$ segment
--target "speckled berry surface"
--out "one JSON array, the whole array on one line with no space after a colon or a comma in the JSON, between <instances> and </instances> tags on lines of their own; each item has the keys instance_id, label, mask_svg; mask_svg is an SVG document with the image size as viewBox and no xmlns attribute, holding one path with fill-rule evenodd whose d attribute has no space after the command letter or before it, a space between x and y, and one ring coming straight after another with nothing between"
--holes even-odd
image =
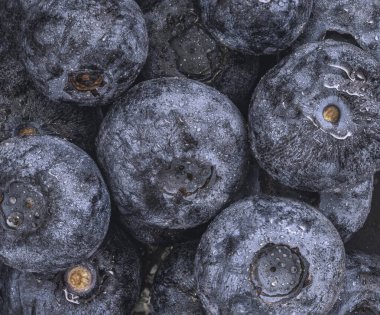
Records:
<instances>
[{"instance_id":1,"label":"speckled berry surface","mask_svg":"<svg viewBox=\"0 0 380 315\"><path fill-rule=\"evenodd\" d=\"M52 100L58 102L66 101L82 105L105 105L126 91L136 78L144 63L147 56L148 46L148 41L144 18L140 9L133 0L91 1L80 2L73 0L60 1L56 0L45 0L28 6L26 17L23 23L23 59L27 69L34 83L40 91Z\"/></svg>"},{"instance_id":2,"label":"speckled berry surface","mask_svg":"<svg viewBox=\"0 0 380 315\"><path fill-rule=\"evenodd\" d=\"M16 270L11 270L3 280L9 293L3 305L6 314L18 314L31 315L35 314L48 315L58 315L62 314L83 315L92 314L96 315L111 314L129 314L137 300L140 289L141 277L140 259L132 241L118 227L113 226L103 245L89 258L80 262L79 265L91 269L95 284L92 290L85 295L79 295L75 292L71 291L65 279L65 270L49 277L41 275L20 272Z\"/></svg>"},{"instance_id":3,"label":"speckled berry surface","mask_svg":"<svg viewBox=\"0 0 380 315\"><path fill-rule=\"evenodd\" d=\"M313 0L259 0L255 1L237 0L222 1L212 0L200 0L199 2L201 9L203 22L209 30L220 42L234 50L240 51L247 54L261 55L262 54L274 54L289 47L300 34L309 18L313 4Z\"/></svg>"},{"instance_id":4,"label":"speckled berry surface","mask_svg":"<svg viewBox=\"0 0 380 315\"><path fill-rule=\"evenodd\" d=\"M102 124L97 143L97 153L99 162L103 169L115 202L121 214L135 221L140 220L160 230L176 230L192 228L207 222L216 215L238 189L244 177L244 171L247 166L246 134L245 125L238 109L224 96L210 87L192 80L175 78L165 78L146 81L133 88L128 95L112 108ZM138 225L128 227L132 229L139 229Z\"/></svg>"},{"instance_id":5,"label":"speckled berry surface","mask_svg":"<svg viewBox=\"0 0 380 315\"><path fill-rule=\"evenodd\" d=\"M3 262L19 270L30 272L52 273L63 269L70 265L88 257L99 247L107 231L110 217L110 202L107 188L95 163L84 151L64 140L48 136L31 136L24 138L17 137L1 142L0 147L0 180L1 204L0 229L2 236L0 243L0 257Z\"/></svg>"},{"instance_id":6,"label":"speckled berry surface","mask_svg":"<svg viewBox=\"0 0 380 315\"><path fill-rule=\"evenodd\" d=\"M380 125L378 110L380 91L379 87L380 77L378 71L379 63L370 55L351 44L330 41L308 44L301 47L264 76L256 89L251 101L249 117L251 148L259 163L270 175L285 185L303 190L318 191L332 191L347 184L362 181L375 173L380 155L380 144L378 140L378 132Z\"/></svg>"},{"instance_id":7,"label":"speckled berry surface","mask_svg":"<svg viewBox=\"0 0 380 315\"><path fill-rule=\"evenodd\" d=\"M194 272L200 297L207 314L324 314L332 308L343 285L345 266L345 256L343 244L338 233L330 222L316 210L305 204L280 198L262 195L245 199L234 204L227 208L209 225L208 229L203 235L196 255Z\"/></svg>"}]
</instances>

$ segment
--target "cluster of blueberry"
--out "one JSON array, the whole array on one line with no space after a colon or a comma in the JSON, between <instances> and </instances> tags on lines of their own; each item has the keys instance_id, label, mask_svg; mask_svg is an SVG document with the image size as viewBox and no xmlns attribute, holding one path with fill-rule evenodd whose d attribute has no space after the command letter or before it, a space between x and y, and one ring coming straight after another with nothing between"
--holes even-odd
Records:
<instances>
[{"instance_id":1,"label":"cluster of blueberry","mask_svg":"<svg viewBox=\"0 0 380 315\"><path fill-rule=\"evenodd\" d=\"M379 0L369 0L364 4L351 0L176 0L0 0L0 238L0 315L123 314L140 314L136 306L148 273L151 300L147 311L158 314L380 314L380 208L374 190L380 165L380 6ZM167 253L153 277L149 274L147 253L153 248L166 248Z\"/></svg>"}]
</instances>

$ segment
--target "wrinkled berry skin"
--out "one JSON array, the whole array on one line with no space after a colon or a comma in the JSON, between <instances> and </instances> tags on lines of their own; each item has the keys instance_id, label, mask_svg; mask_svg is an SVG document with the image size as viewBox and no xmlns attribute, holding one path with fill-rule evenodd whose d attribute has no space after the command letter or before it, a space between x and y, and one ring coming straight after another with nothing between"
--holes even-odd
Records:
<instances>
[{"instance_id":1,"label":"wrinkled berry skin","mask_svg":"<svg viewBox=\"0 0 380 315\"><path fill-rule=\"evenodd\" d=\"M147 79L152 79L160 77L185 77L199 81L214 87L227 96L244 112L247 108L258 74L258 58L233 52L218 43L208 32L202 23L196 0L165 0L157 3L148 10L144 16L146 20L150 45L147 61L142 71L142 78Z\"/></svg>"},{"instance_id":2,"label":"wrinkled berry skin","mask_svg":"<svg viewBox=\"0 0 380 315\"><path fill-rule=\"evenodd\" d=\"M261 167L282 184L301 190L323 192L330 192L343 187L349 183L354 184L367 179L374 174L379 162L380 144L378 137L380 130L380 120L378 114L378 105L380 101L378 62L368 54L353 45L331 41L326 41L304 45L265 75L257 87L251 101L249 117L251 148Z\"/></svg>"},{"instance_id":3,"label":"wrinkled berry skin","mask_svg":"<svg viewBox=\"0 0 380 315\"><path fill-rule=\"evenodd\" d=\"M343 243L333 225L320 213L306 204L285 199L261 195L242 200L225 209L210 225L203 235L196 254L194 271L199 295L207 314L324 314L332 308L343 285L345 265L345 255ZM260 273L257 278L255 272Z\"/></svg>"},{"instance_id":4,"label":"wrinkled berry skin","mask_svg":"<svg viewBox=\"0 0 380 315\"><path fill-rule=\"evenodd\" d=\"M99 171L92 159L80 149L67 141L52 136L31 136L27 137L17 137L4 141L0 145L0 187L1 197L0 210L3 214L0 218L0 230L2 237L0 241L0 256L4 263L17 269L28 272L53 273L63 269L70 265L88 257L95 251L103 240L107 231L111 212L108 191Z\"/></svg>"},{"instance_id":5,"label":"wrinkled berry skin","mask_svg":"<svg viewBox=\"0 0 380 315\"><path fill-rule=\"evenodd\" d=\"M380 47L379 43L380 37L380 2L376 0L369 0L365 2L365 6L361 1L343 0L334 1L326 0L314 1L313 9L309 20L305 27L304 31L298 39L296 44L301 44L318 41L328 37L330 33L340 34L344 38L351 37L351 40L354 40L358 46L367 51L380 61Z\"/></svg>"},{"instance_id":6,"label":"wrinkled berry skin","mask_svg":"<svg viewBox=\"0 0 380 315\"><path fill-rule=\"evenodd\" d=\"M65 281L65 272L60 272L50 277L28 273L22 273L16 270L9 272L5 279L5 285L8 293L4 307L6 314L41 315L59 315L63 314L82 315L92 314L96 315L109 314L129 314L137 301L139 296L141 281L140 259L132 242L119 228L112 227L112 231L97 252L90 258L84 260L79 264L93 267L97 282L93 290L87 296L82 297L71 292Z\"/></svg>"},{"instance_id":7,"label":"wrinkled berry skin","mask_svg":"<svg viewBox=\"0 0 380 315\"><path fill-rule=\"evenodd\" d=\"M168 315L171 314L196 315L203 315L204 312L196 291L196 286L193 274L194 262L198 242L190 242L175 246L170 254L162 264L156 274L152 290L152 305L156 314Z\"/></svg>"},{"instance_id":8,"label":"wrinkled berry skin","mask_svg":"<svg viewBox=\"0 0 380 315\"><path fill-rule=\"evenodd\" d=\"M23 58L26 68L38 89L50 99L57 102L70 102L82 105L105 105L127 90L139 73L146 59L148 48L148 39L144 20L141 10L133 0L90 1L80 2L73 0L45 0L29 7L24 24Z\"/></svg>"},{"instance_id":9,"label":"wrinkled berry skin","mask_svg":"<svg viewBox=\"0 0 380 315\"><path fill-rule=\"evenodd\" d=\"M302 0L298 1L288 0L259 0L255 1L237 0L222 1L210 0L199 0L204 24L217 39L226 46L232 49L248 54L258 55L267 54L274 54L289 47L297 38L301 33L310 16L313 0Z\"/></svg>"},{"instance_id":10,"label":"wrinkled berry skin","mask_svg":"<svg viewBox=\"0 0 380 315\"><path fill-rule=\"evenodd\" d=\"M222 94L210 87L192 80L175 78L164 78L147 81L139 84L114 106L103 121L97 141L97 156L106 176L112 196L119 211L128 220L148 225L153 229L170 233L197 227L207 222L217 214L239 188L244 178L244 173L248 164L245 125L238 109ZM147 243L137 223L129 226L132 235Z\"/></svg>"},{"instance_id":11,"label":"wrinkled berry skin","mask_svg":"<svg viewBox=\"0 0 380 315\"><path fill-rule=\"evenodd\" d=\"M341 294L336 304L333 309L329 314L334 315L359 314L365 314L374 315L380 313L380 256L373 255L373 256L368 255L358 252L348 252L346 260L346 277L344 289Z\"/></svg>"}]
</instances>

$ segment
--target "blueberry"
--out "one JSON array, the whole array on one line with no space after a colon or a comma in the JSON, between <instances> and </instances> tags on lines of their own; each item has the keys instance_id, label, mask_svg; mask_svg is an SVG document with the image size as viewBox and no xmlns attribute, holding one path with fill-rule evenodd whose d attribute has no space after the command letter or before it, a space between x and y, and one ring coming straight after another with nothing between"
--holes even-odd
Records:
<instances>
[{"instance_id":1,"label":"blueberry","mask_svg":"<svg viewBox=\"0 0 380 315\"><path fill-rule=\"evenodd\" d=\"M97 141L97 155L103 169L116 205L126 221L139 222L156 230L159 238L162 232L170 234L180 233L184 230L197 227L207 222L217 214L239 188L247 165L246 134L244 122L238 110L226 97L210 87L192 80L176 78L163 78L143 82L132 89L127 96L119 101L111 110L103 121ZM129 228L132 234L140 240L146 242L144 234L138 224L130 224Z\"/></svg>"},{"instance_id":2,"label":"blueberry","mask_svg":"<svg viewBox=\"0 0 380 315\"><path fill-rule=\"evenodd\" d=\"M331 41L306 44L279 64L261 80L252 98L249 116L251 147L261 167L282 184L298 189L319 192L332 192L349 184L353 184L366 180L373 175L379 164L380 146L378 139L380 124L378 117L378 106L380 98L378 62L368 54L353 45Z\"/></svg>"},{"instance_id":3,"label":"blueberry","mask_svg":"<svg viewBox=\"0 0 380 315\"><path fill-rule=\"evenodd\" d=\"M53 273L90 256L102 242L107 230L110 217L110 201L106 186L96 165L89 156L73 144L55 137L45 136L34 136L32 137L17 137L4 141L0 145L0 229L2 236L0 243L0 257L4 263L20 270L30 272Z\"/></svg>"},{"instance_id":4,"label":"blueberry","mask_svg":"<svg viewBox=\"0 0 380 315\"><path fill-rule=\"evenodd\" d=\"M362 2L347 0L334 1L324 0L315 1L311 16L305 27L304 31L297 42L298 43L314 42L326 38L340 37L340 40L348 40L354 43L374 56L378 60L380 60L380 47L379 43L380 39L380 2L372 0L365 2L364 6Z\"/></svg>"},{"instance_id":5,"label":"blueberry","mask_svg":"<svg viewBox=\"0 0 380 315\"><path fill-rule=\"evenodd\" d=\"M5 279L5 284L7 295L4 307L6 314L37 314L42 315L75 314L79 315L90 314L129 314L137 300L139 295L141 282L140 278L141 274L139 256L130 239L117 228L112 227L112 233L109 234L104 243L94 255L75 264L58 273L48 277L39 274L23 273L16 270L10 271Z\"/></svg>"},{"instance_id":6,"label":"blueberry","mask_svg":"<svg viewBox=\"0 0 380 315\"><path fill-rule=\"evenodd\" d=\"M330 314L338 315L359 314L374 315L380 313L380 256L372 256L357 252L351 252L347 254L346 265L346 277L344 289Z\"/></svg>"},{"instance_id":7,"label":"blueberry","mask_svg":"<svg viewBox=\"0 0 380 315\"><path fill-rule=\"evenodd\" d=\"M172 250L170 254L162 264L156 274L152 291L152 303L155 313L160 314L167 314L200 315L204 314L200 301L197 295L195 282L193 274L194 260L198 242L190 242L175 246Z\"/></svg>"},{"instance_id":8,"label":"blueberry","mask_svg":"<svg viewBox=\"0 0 380 315\"><path fill-rule=\"evenodd\" d=\"M244 53L257 55L266 54L272 54L287 48L292 44L301 33L305 25L308 20L312 9L313 1L309 0L292 1L288 0L261 0L257 1L235 0L226 1L200 0L200 4L203 22L212 34L222 43L230 48Z\"/></svg>"},{"instance_id":9,"label":"blueberry","mask_svg":"<svg viewBox=\"0 0 380 315\"><path fill-rule=\"evenodd\" d=\"M66 139L76 144L90 153L94 153L94 145L95 139L102 116L95 109L82 107L82 108L69 104L61 104L58 107L30 87L31 82L26 78L23 66L14 58L0 54L0 141L16 136L37 135L55 135Z\"/></svg>"},{"instance_id":10,"label":"blueberry","mask_svg":"<svg viewBox=\"0 0 380 315\"><path fill-rule=\"evenodd\" d=\"M320 200L319 209L334 225L338 230L343 240L346 242L351 238L352 234L360 229L364 224L371 209L371 204L373 189L373 176L370 178L353 186L352 185L335 192L321 193Z\"/></svg>"},{"instance_id":11,"label":"blueberry","mask_svg":"<svg viewBox=\"0 0 380 315\"><path fill-rule=\"evenodd\" d=\"M196 255L194 272L201 301L208 314L324 314L332 308L342 287L345 267L345 256L343 244L333 225L320 213L306 204L280 198L262 195L241 200L226 209L209 225L208 229L203 235Z\"/></svg>"},{"instance_id":12,"label":"blueberry","mask_svg":"<svg viewBox=\"0 0 380 315\"><path fill-rule=\"evenodd\" d=\"M226 95L240 108L245 111L258 74L258 58L244 56L244 55L232 52L217 42L208 32L202 24L196 0L163 0L151 7L145 15L149 35L150 47L148 58L142 72L142 78L147 79L172 76L185 77L203 82L216 88Z\"/></svg>"},{"instance_id":13,"label":"blueberry","mask_svg":"<svg viewBox=\"0 0 380 315\"><path fill-rule=\"evenodd\" d=\"M29 7L24 25L23 58L27 69L38 89L52 100L57 102L66 101L83 105L102 105L106 104L127 90L136 78L144 63L147 55L148 45L145 23L140 8L133 0L92 1L80 2L73 0L45 0Z\"/></svg>"}]
</instances>

